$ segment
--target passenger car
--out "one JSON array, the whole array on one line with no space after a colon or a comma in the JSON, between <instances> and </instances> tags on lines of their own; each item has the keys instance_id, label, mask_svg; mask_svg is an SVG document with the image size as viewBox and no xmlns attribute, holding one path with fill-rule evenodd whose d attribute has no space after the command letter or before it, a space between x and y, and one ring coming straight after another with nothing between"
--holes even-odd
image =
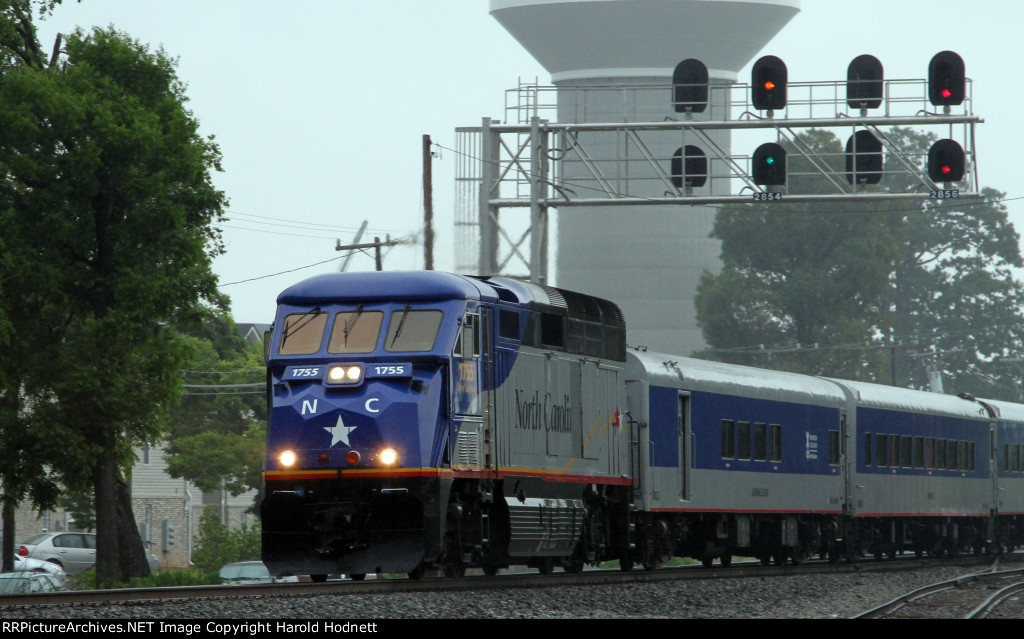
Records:
<instances>
[{"instance_id":1,"label":"passenger car","mask_svg":"<svg viewBox=\"0 0 1024 639\"><path fill-rule=\"evenodd\" d=\"M66 585L56 576L46 572L24 571L13 571L15 572L0 573L0 595L7 594L23 594L49 592L63 590Z\"/></svg>"},{"instance_id":2,"label":"passenger car","mask_svg":"<svg viewBox=\"0 0 1024 639\"><path fill-rule=\"evenodd\" d=\"M224 565L218 573L223 584L249 584L298 582L298 577L285 577L275 578L271 576L269 571L262 561L243 561Z\"/></svg>"},{"instance_id":3,"label":"passenger car","mask_svg":"<svg viewBox=\"0 0 1024 639\"><path fill-rule=\"evenodd\" d=\"M37 559L54 563L61 567L69 575L85 571L94 566L96 561L96 535L92 533L76 532L49 532L35 535L24 541L16 551L19 556ZM152 573L162 568L160 562L151 552L147 551L147 559Z\"/></svg>"}]
</instances>

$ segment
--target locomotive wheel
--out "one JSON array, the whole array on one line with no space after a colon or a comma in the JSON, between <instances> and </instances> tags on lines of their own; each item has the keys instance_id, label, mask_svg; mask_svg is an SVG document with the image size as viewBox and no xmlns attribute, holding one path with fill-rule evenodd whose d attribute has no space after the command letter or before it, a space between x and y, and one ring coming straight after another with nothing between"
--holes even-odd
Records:
<instances>
[{"instance_id":1,"label":"locomotive wheel","mask_svg":"<svg viewBox=\"0 0 1024 639\"><path fill-rule=\"evenodd\" d=\"M444 576L452 578L460 578L465 576L466 568L465 564L461 561L456 564L446 565L444 568Z\"/></svg>"},{"instance_id":2,"label":"locomotive wheel","mask_svg":"<svg viewBox=\"0 0 1024 639\"><path fill-rule=\"evenodd\" d=\"M413 580L419 580L424 576L425 572L425 566L423 563L419 563L415 568L407 573L408 577Z\"/></svg>"},{"instance_id":3,"label":"locomotive wheel","mask_svg":"<svg viewBox=\"0 0 1024 639\"><path fill-rule=\"evenodd\" d=\"M311 574L310 577L312 582L326 582L328 575L326 574Z\"/></svg>"},{"instance_id":4,"label":"locomotive wheel","mask_svg":"<svg viewBox=\"0 0 1024 639\"><path fill-rule=\"evenodd\" d=\"M634 566L633 559L630 557L626 558L620 558L619 562L620 564L620 571L624 572L628 572L632 571Z\"/></svg>"},{"instance_id":5,"label":"locomotive wheel","mask_svg":"<svg viewBox=\"0 0 1024 639\"><path fill-rule=\"evenodd\" d=\"M731 566L732 557L731 553L726 552L721 555L719 559L722 567L727 568Z\"/></svg>"},{"instance_id":6,"label":"locomotive wheel","mask_svg":"<svg viewBox=\"0 0 1024 639\"><path fill-rule=\"evenodd\" d=\"M537 562L537 567L539 574L545 575L550 574L553 572L554 561L552 557L541 557Z\"/></svg>"},{"instance_id":7,"label":"locomotive wheel","mask_svg":"<svg viewBox=\"0 0 1024 639\"><path fill-rule=\"evenodd\" d=\"M482 564L481 568L483 572L486 576L494 576L498 574L499 569L496 565L490 564Z\"/></svg>"},{"instance_id":8,"label":"locomotive wheel","mask_svg":"<svg viewBox=\"0 0 1024 639\"><path fill-rule=\"evenodd\" d=\"M577 574L582 573L584 569L585 563L583 559L576 558L572 558L564 564L564 568L565 572L570 573Z\"/></svg>"},{"instance_id":9,"label":"locomotive wheel","mask_svg":"<svg viewBox=\"0 0 1024 639\"><path fill-rule=\"evenodd\" d=\"M366 577L366 573L353 573L355 574L350 574L351 579L354 581L364 581Z\"/></svg>"},{"instance_id":10,"label":"locomotive wheel","mask_svg":"<svg viewBox=\"0 0 1024 639\"><path fill-rule=\"evenodd\" d=\"M702 557L701 561L704 568L711 568L713 564L713 555L707 554Z\"/></svg>"}]
</instances>

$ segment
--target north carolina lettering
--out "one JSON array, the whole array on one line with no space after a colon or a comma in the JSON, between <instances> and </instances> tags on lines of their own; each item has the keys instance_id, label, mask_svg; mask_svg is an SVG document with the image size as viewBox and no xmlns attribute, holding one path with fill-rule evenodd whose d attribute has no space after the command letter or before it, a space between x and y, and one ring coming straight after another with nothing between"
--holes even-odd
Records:
<instances>
[{"instance_id":1,"label":"north carolina lettering","mask_svg":"<svg viewBox=\"0 0 1024 639\"><path fill-rule=\"evenodd\" d=\"M563 395L561 403L557 403L548 392L541 401L539 391L535 390L532 396L526 396L520 389L516 389L517 428L525 430L538 430L542 429L548 432L571 433L571 402L568 395Z\"/></svg>"}]
</instances>

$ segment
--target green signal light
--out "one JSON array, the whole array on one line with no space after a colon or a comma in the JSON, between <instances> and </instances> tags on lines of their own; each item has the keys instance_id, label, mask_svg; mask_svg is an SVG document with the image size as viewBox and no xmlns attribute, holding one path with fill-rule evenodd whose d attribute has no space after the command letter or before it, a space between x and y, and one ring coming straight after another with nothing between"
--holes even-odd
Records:
<instances>
[{"instance_id":1,"label":"green signal light","mask_svg":"<svg viewBox=\"0 0 1024 639\"><path fill-rule=\"evenodd\" d=\"M774 157L768 156L770 157L765 158L765 163L768 165L772 165L776 162L775 161Z\"/></svg>"}]
</instances>

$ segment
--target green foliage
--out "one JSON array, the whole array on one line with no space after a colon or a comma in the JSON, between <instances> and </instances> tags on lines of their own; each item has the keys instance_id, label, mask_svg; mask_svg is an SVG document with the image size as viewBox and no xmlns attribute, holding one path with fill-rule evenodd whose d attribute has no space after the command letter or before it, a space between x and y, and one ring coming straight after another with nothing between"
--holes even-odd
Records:
<instances>
[{"instance_id":1,"label":"green foliage","mask_svg":"<svg viewBox=\"0 0 1024 639\"><path fill-rule=\"evenodd\" d=\"M148 577L133 577L125 586L131 588L164 587L170 587L204 585L217 585L221 583L219 577L193 567L186 570L161 570Z\"/></svg>"},{"instance_id":2,"label":"green foliage","mask_svg":"<svg viewBox=\"0 0 1024 639\"><path fill-rule=\"evenodd\" d=\"M14 501L29 493L39 506L53 498L54 479L75 491L90 486L95 494L99 573L106 584L120 579L119 561L142 552L137 533L129 553L116 531L130 526L117 518L115 488L134 461L133 446L158 440L167 432L167 409L182 393L180 371L195 345L177 330L214 309L226 309L227 301L217 290L211 260L223 251L214 223L221 219L227 198L211 184L210 171L221 169L219 148L200 136L172 59L161 50L154 51L112 28L75 33L64 39L61 58L49 61L36 39L28 0L17 0L0 5L0 212L4 236L0 331L8 336L0 413L0 478ZM30 413L17 403L19 396L33 406ZM19 458L33 461L21 468Z\"/></svg>"},{"instance_id":3,"label":"green foliage","mask_svg":"<svg viewBox=\"0 0 1024 639\"><path fill-rule=\"evenodd\" d=\"M93 500L91 495L83 491L66 491L58 498L58 505L64 508L74 519L77 530L92 531L95 529L95 509Z\"/></svg>"},{"instance_id":4,"label":"green foliage","mask_svg":"<svg viewBox=\"0 0 1024 639\"><path fill-rule=\"evenodd\" d=\"M102 586L103 589L128 588L167 587L207 585L217 585L221 583L219 577L216 573L211 574L194 567L186 570L161 570L148 577L133 577L125 583L113 583ZM68 590L94 590L98 588L95 568L73 575L68 578Z\"/></svg>"},{"instance_id":5,"label":"green foliage","mask_svg":"<svg viewBox=\"0 0 1024 639\"><path fill-rule=\"evenodd\" d=\"M184 477L204 491L226 489L235 495L260 486L266 426L265 371L262 367L262 346L246 344L229 314L209 314L202 322L187 327L189 334L195 336L193 350L184 375L189 388L179 401L172 406L169 417L171 432L166 458L171 477Z\"/></svg>"},{"instance_id":6,"label":"green foliage","mask_svg":"<svg viewBox=\"0 0 1024 639\"><path fill-rule=\"evenodd\" d=\"M206 574L217 575L223 565L234 562L260 559L261 539L260 527L258 523L251 526L244 525L236 529L228 529L221 521L216 508L206 508L200 518L199 535L193 555L193 562L197 569Z\"/></svg>"}]
</instances>

